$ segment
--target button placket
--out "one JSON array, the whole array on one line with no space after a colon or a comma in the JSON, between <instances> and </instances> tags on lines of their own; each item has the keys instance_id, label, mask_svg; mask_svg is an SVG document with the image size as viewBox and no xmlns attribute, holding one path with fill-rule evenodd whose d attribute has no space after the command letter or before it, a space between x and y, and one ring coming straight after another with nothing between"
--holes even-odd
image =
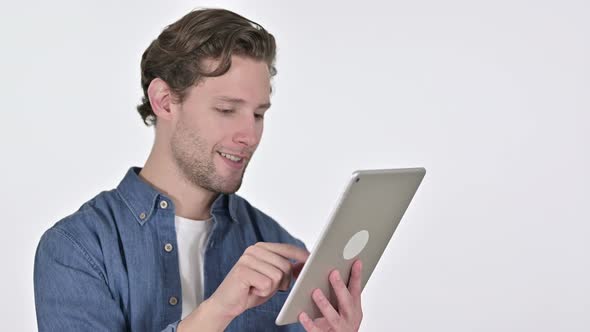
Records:
<instances>
[{"instance_id":1,"label":"button placket","mask_svg":"<svg viewBox=\"0 0 590 332\"><path fill-rule=\"evenodd\" d=\"M154 224L157 234L157 242L153 243L158 247L153 249L157 249L161 256L161 267L164 272L162 275L163 288L164 294L163 303L167 308L163 313L163 319L169 321L178 320L177 316L181 309L181 300L182 288L177 273L179 269L179 264L175 239L176 235L174 217L175 218L173 201L163 195L159 195L153 204L154 210L151 214L150 218L154 219Z\"/></svg>"}]
</instances>

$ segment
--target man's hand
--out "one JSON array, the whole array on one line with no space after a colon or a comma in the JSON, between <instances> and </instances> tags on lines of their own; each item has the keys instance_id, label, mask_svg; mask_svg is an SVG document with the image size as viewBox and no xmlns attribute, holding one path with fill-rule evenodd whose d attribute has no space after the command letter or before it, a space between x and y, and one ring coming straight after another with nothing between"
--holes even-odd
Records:
<instances>
[{"instance_id":1,"label":"man's hand","mask_svg":"<svg viewBox=\"0 0 590 332\"><path fill-rule=\"evenodd\" d=\"M329 279L336 295L338 303L338 310L335 309L320 289L317 289L312 292L312 298L321 312L323 317L313 320L303 311L299 316L299 320L307 332L332 331L336 332L353 331L358 331L362 320L361 291L361 276L362 264L360 260L356 260L352 266L348 289L337 270L332 271L329 276Z\"/></svg>"},{"instance_id":2,"label":"man's hand","mask_svg":"<svg viewBox=\"0 0 590 332\"><path fill-rule=\"evenodd\" d=\"M223 330L236 317L246 310L259 305L267 301L279 290L288 290L292 276L297 277L309 255L309 251L293 245L278 243L259 242L254 245L248 247L214 293L183 321L179 324L179 329L191 326L198 326L197 322L202 322L205 316L210 323L215 323L211 330ZM296 261L295 265L288 259Z\"/></svg>"}]
</instances>

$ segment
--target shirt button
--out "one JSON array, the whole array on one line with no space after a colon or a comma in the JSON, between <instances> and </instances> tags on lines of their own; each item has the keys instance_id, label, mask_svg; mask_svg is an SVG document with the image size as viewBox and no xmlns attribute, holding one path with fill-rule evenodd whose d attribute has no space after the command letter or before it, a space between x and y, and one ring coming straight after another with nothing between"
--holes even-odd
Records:
<instances>
[{"instance_id":1,"label":"shirt button","mask_svg":"<svg viewBox=\"0 0 590 332\"><path fill-rule=\"evenodd\" d=\"M163 209L166 209L168 206L168 202L164 200L163 199L160 203L160 207Z\"/></svg>"},{"instance_id":2,"label":"shirt button","mask_svg":"<svg viewBox=\"0 0 590 332\"><path fill-rule=\"evenodd\" d=\"M146 218L146 215L143 211L139 216L140 219L143 220Z\"/></svg>"},{"instance_id":3,"label":"shirt button","mask_svg":"<svg viewBox=\"0 0 590 332\"><path fill-rule=\"evenodd\" d=\"M178 303L178 299L175 297L173 296L169 298L169 304L173 306L174 306Z\"/></svg>"},{"instance_id":4,"label":"shirt button","mask_svg":"<svg viewBox=\"0 0 590 332\"><path fill-rule=\"evenodd\" d=\"M174 249L173 248L172 244L168 243L166 243L164 247L164 249L166 252L170 252Z\"/></svg>"}]
</instances>

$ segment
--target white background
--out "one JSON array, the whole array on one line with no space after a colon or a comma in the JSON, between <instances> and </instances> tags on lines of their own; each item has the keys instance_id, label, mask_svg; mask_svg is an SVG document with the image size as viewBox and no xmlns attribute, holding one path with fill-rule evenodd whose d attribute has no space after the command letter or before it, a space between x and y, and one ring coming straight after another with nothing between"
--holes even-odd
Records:
<instances>
[{"instance_id":1,"label":"white background","mask_svg":"<svg viewBox=\"0 0 590 332\"><path fill-rule=\"evenodd\" d=\"M365 1L361 2L269 1L172 2L168 1L61 1L7 2L0 3L1 178L2 230L0 234L2 273L0 285L2 330L32 331L36 329L32 279L33 259L38 239L46 229L101 191L115 187L131 165L142 166L152 145L153 130L144 126L134 108L141 99L139 65L141 53L162 29L197 6L222 6L261 23L278 39L278 75L274 81L273 107L267 117L265 135L239 193L281 222L289 231L312 246L353 169L425 166L429 172L363 294L365 314L362 331L590 331L590 214L589 210L590 162L590 3L586 1Z\"/></svg>"}]
</instances>

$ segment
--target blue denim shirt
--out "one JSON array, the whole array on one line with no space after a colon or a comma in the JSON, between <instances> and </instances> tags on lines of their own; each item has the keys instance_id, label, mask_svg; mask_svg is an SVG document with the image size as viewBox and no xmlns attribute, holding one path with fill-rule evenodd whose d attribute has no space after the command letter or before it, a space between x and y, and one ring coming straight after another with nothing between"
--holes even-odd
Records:
<instances>
[{"instance_id":1,"label":"blue denim shirt","mask_svg":"<svg viewBox=\"0 0 590 332\"><path fill-rule=\"evenodd\" d=\"M175 331L181 318L182 298L178 256L176 251L175 208L172 200L149 185L138 176L140 168L131 168L116 189L103 192L84 204L78 211L58 222L44 233L37 248L34 271L34 287L37 319L39 331ZM244 199L234 194L230 195L220 194L213 203L211 209L213 224L204 256L204 299L210 297L247 247L259 241L289 243L304 247L302 242L293 237L271 218L252 206ZM225 331L302 331L302 325L275 326L274 321L289 292L277 292L268 302L246 311L232 321ZM172 244L172 250L164 250L167 244Z\"/></svg>"}]
</instances>

